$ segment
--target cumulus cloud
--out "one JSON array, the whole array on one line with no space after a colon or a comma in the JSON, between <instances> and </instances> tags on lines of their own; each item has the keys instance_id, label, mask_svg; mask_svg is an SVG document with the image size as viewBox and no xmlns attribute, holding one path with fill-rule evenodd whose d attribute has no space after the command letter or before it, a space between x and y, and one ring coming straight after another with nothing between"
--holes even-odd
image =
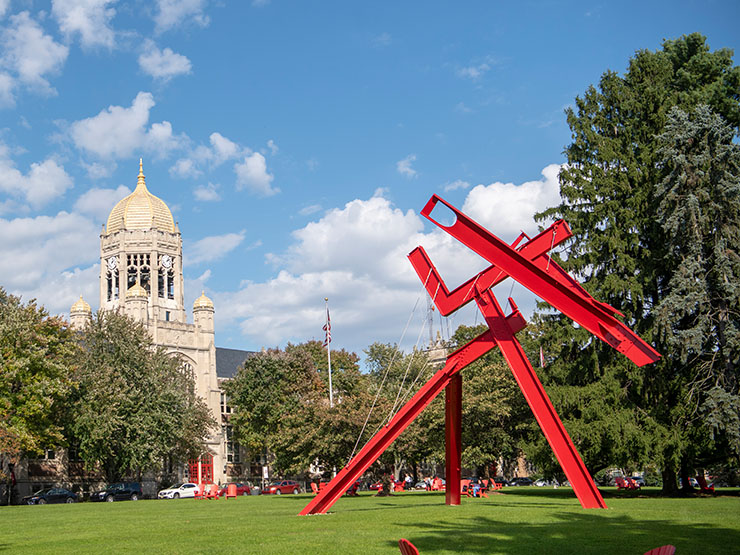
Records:
<instances>
[{"instance_id":1,"label":"cumulus cloud","mask_svg":"<svg viewBox=\"0 0 740 555\"><path fill-rule=\"evenodd\" d=\"M234 169L237 176L237 190L246 189L254 193L264 196L271 196L279 192L280 190L271 186L274 176L267 171L266 161L263 155L257 152L245 156L242 162L235 164Z\"/></svg>"},{"instance_id":2,"label":"cumulus cloud","mask_svg":"<svg viewBox=\"0 0 740 555\"><path fill-rule=\"evenodd\" d=\"M543 179L518 184L497 182L487 185L478 185L470 191L462 208L464 212L483 225L488 225L502 238L512 240L522 229L531 230L535 227L533 217L535 213L560 202L558 175L561 168L560 164L550 164L541 171Z\"/></svg>"},{"instance_id":3,"label":"cumulus cloud","mask_svg":"<svg viewBox=\"0 0 740 555\"><path fill-rule=\"evenodd\" d=\"M147 40L144 45L144 49L138 59L139 66L145 73L155 78L166 82L176 76L191 73L191 61L185 56L174 52L169 48L159 49L153 41Z\"/></svg>"},{"instance_id":4,"label":"cumulus cloud","mask_svg":"<svg viewBox=\"0 0 740 555\"><path fill-rule=\"evenodd\" d=\"M184 261L187 266L196 265L201 263L214 261L222 258L239 246L244 241L246 231L242 230L242 232L206 237L188 245L185 251Z\"/></svg>"},{"instance_id":5,"label":"cumulus cloud","mask_svg":"<svg viewBox=\"0 0 740 555\"><path fill-rule=\"evenodd\" d=\"M209 19L204 12L208 0L156 0L157 12L154 17L156 28L156 32L161 33L173 28L191 22L199 26L204 27L208 25Z\"/></svg>"},{"instance_id":6,"label":"cumulus cloud","mask_svg":"<svg viewBox=\"0 0 740 555\"><path fill-rule=\"evenodd\" d=\"M116 12L111 6L118 0L52 0L52 14L56 19L63 34L68 37L79 34L82 46L86 48L100 46L112 48L115 42L115 34L110 23Z\"/></svg>"},{"instance_id":7,"label":"cumulus cloud","mask_svg":"<svg viewBox=\"0 0 740 555\"><path fill-rule=\"evenodd\" d=\"M105 223L110 212L116 203L131 193L130 189L123 185L119 185L116 189L102 188L91 188L80 196L75 203L74 208L76 212L92 216L95 222L101 223Z\"/></svg>"},{"instance_id":8,"label":"cumulus cloud","mask_svg":"<svg viewBox=\"0 0 740 555\"><path fill-rule=\"evenodd\" d=\"M266 260L276 268L276 276L264 281L244 281L236 291L212 293L218 316L217 325L238 325L245 337L257 346L271 346L320 338L325 296L330 298L334 345L360 351L374 340L397 342L407 321L412 320L402 347L411 348L418 337L429 337L423 327L428 320L420 282L407 259L407 254L418 245L423 245L449 288L454 288L488 265L486 261L435 227L428 227L415 211L398 209L378 191L374 197L365 200L357 199L325 212L322 216L293 232L294 243L283 252L268 254ZM501 237L512 241L522 228L531 236L537 233L532 214L559 201L557 182L558 164L543 169L543 179L518 185L493 183L470 190L462 209ZM471 304L440 324L452 331L461 323L471 324L482 321ZM515 286L513 296L525 314L533 309L535 298L520 286ZM495 291L503 306L511 290L511 281L506 281ZM444 220L444 215L433 213L434 218Z\"/></svg>"},{"instance_id":9,"label":"cumulus cloud","mask_svg":"<svg viewBox=\"0 0 740 555\"><path fill-rule=\"evenodd\" d=\"M218 185L214 185L213 183L208 183L207 185L203 185L198 187L194 190L194 198L199 201L210 202L217 201L221 199L220 195L218 192Z\"/></svg>"},{"instance_id":10,"label":"cumulus cloud","mask_svg":"<svg viewBox=\"0 0 740 555\"><path fill-rule=\"evenodd\" d=\"M83 293L87 292L89 302L97 297L97 270L95 265L99 249L98 242L99 228L89 219L79 214L60 212L55 216L44 216L8 219L0 219L0 237L5 238L0 244L0 258L13 263L0 265L0 283L13 294L22 295L26 300L35 297L54 313L67 312L72 303Z\"/></svg>"},{"instance_id":11,"label":"cumulus cloud","mask_svg":"<svg viewBox=\"0 0 740 555\"><path fill-rule=\"evenodd\" d=\"M201 167L206 166L213 168L217 167L229 160L236 159L242 156L246 156L252 153L251 149L242 147L237 143L217 132L213 132L209 137L210 146L201 144L191 151L188 157L178 159L169 170L169 173L174 176L189 178L197 177L203 174Z\"/></svg>"},{"instance_id":12,"label":"cumulus cloud","mask_svg":"<svg viewBox=\"0 0 740 555\"><path fill-rule=\"evenodd\" d=\"M4 16L8 9L10 4L10 0L0 0L0 17Z\"/></svg>"},{"instance_id":13,"label":"cumulus cloud","mask_svg":"<svg viewBox=\"0 0 740 555\"><path fill-rule=\"evenodd\" d=\"M13 162L8 155L8 148L4 145L0 144L0 184L0 190L16 198L25 199L33 208L37 209L46 205L53 200L62 196L66 190L73 186L73 180L59 163L51 158L38 162L32 163L28 172L24 174L16 168Z\"/></svg>"},{"instance_id":14,"label":"cumulus cloud","mask_svg":"<svg viewBox=\"0 0 740 555\"><path fill-rule=\"evenodd\" d=\"M412 163L416 161L416 155L412 154L397 162L396 166L398 173L408 178L413 178L417 176L417 171L412 168Z\"/></svg>"},{"instance_id":15,"label":"cumulus cloud","mask_svg":"<svg viewBox=\"0 0 740 555\"><path fill-rule=\"evenodd\" d=\"M10 25L3 29L0 35L0 67L7 69L4 86L0 82L0 90L4 89L7 96L8 85L7 80L11 73L16 80L32 89L48 94L56 94L55 90L47 80L45 76L58 73L68 57L68 48L56 42L51 36L46 34L39 24L31 18L28 12L24 11L10 17Z\"/></svg>"},{"instance_id":16,"label":"cumulus cloud","mask_svg":"<svg viewBox=\"0 0 740 555\"><path fill-rule=\"evenodd\" d=\"M136 149L146 148L160 156L165 156L172 150L179 148L187 142L185 135L175 135L169 122L154 123L147 129L150 111L155 104L153 94L146 92L139 92L130 107L110 106L94 116L74 122L70 125L70 136L77 147L101 158L115 158L131 156Z\"/></svg>"}]
</instances>

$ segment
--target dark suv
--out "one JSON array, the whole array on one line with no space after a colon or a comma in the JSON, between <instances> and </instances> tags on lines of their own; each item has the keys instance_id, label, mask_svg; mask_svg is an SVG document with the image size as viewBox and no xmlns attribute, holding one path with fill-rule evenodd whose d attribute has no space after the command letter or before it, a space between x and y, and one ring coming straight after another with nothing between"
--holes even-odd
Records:
<instances>
[{"instance_id":1,"label":"dark suv","mask_svg":"<svg viewBox=\"0 0 740 555\"><path fill-rule=\"evenodd\" d=\"M96 492L90 493L90 501L103 501L110 502L124 500L131 500L136 501L142 497L142 492L140 484L135 482L122 482L108 485L104 490Z\"/></svg>"}]
</instances>

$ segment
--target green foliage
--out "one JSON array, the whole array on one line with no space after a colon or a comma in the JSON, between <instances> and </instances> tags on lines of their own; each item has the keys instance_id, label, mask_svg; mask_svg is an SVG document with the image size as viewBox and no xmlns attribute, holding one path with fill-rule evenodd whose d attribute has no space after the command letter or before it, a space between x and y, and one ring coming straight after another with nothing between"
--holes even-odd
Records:
<instances>
[{"instance_id":1,"label":"green foliage","mask_svg":"<svg viewBox=\"0 0 740 555\"><path fill-rule=\"evenodd\" d=\"M575 234L567 246L568 258L558 260L596 297L625 313L625 322L665 355L660 363L637 369L612 350L559 315L545 312L539 316L543 332L539 339L552 363L545 369L543 381L587 465L595 469L611 464L626 466L652 460L662 467L667 476L701 462L699 455L713 450L710 436L693 425L712 412L694 386L706 391L717 383L696 365L686 365L691 358L711 359L714 370L737 355L723 352L710 327L735 330L737 322L734 301L739 276L734 265L738 246L735 228L737 172L727 158L728 140L740 123L740 68L733 65L731 50L711 51L704 38L697 33L663 43L662 51L637 51L623 77L609 71L566 111L573 141L566 149L568 164L560 173L562 203L539 214L537 218L563 217ZM714 147L709 147L705 137L673 108L689 113L703 103L725 122L724 132L716 128ZM716 283L711 294L701 285L689 283L693 278ZM686 228L695 224L706 233L686 234ZM725 283L720 287L714 272L720 269ZM721 299L732 302L722 314ZM736 378L727 392L736 394ZM668 491L674 480L664 479ZM730 407L733 403L723 402L716 406ZM733 367L724 377L737 374ZM715 316L698 318L699 312Z\"/></svg>"},{"instance_id":2,"label":"green foliage","mask_svg":"<svg viewBox=\"0 0 740 555\"><path fill-rule=\"evenodd\" d=\"M26 304L0 287L0 479L7 479L7 464L16 462L21 455L39 453L45 449L64 445L63 430L65 407L73 385L69 369L76 357L76 345L65 322L58 318L49 316L47 312L32 301Z\"/></svg>"},{"instance_id":3,"label":"green foliage","mask_svg":"<svg viewBox=\"0 0 740 555\"><path fill-rule=\"evenodd\" d=\"M83 350L77 375L79 389L73 406L71 430L83 459L89 467L100 466L109 481L116 481L133 472L139 477L142 471L158 468L166 455L182 461L189 455L197 454L214 423L204 402L195 394L193 377L182 372L182 361L166 353L163 348L155 347L143 325L115 312L102 311L93 317L82 337Z\"/></svg>"}]
</instances>

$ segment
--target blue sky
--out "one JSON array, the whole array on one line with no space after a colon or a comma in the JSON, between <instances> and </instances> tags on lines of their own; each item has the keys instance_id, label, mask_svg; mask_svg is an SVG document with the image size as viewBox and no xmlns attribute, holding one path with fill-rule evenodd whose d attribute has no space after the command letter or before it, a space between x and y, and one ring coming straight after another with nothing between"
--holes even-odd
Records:
<instances>
[{"instance_id":1,"label":"blue sky","mask_svg":"<svg viewBox=\"0 0 740 555\"><path fill-rule=\"evenodd\" d=\"M738 2L325 2L170 0L120 2L113 0L0 0L0 285L27 300L35 296L53 313L66 313L81 293L97 309L99 231L113 205L134 188L141 156L149 189L168 203L183 234L187 307L204 290L215 302L218 346L251 349L322 338L324 297L330 297L334 347L360 351L373 341L397 342L410 318L405 347L424 337L425 300L405 255L419 243L425 246L451 287L484 265L417 215L430 196L436 192L509 241L521 230L537 232L531 214L558 201L557 172L570 136L563 111L608 69L622 73L635 50L660 48L662 40L697 31L705 34L712 49L740 47ZM434 322L444 335L458 324L476 321L469 309L448 322ZM530 295L515 286L513 295L525 310L533 304ZM502 298L512 289L509 283L500 286Z\"/></svg>"}]
</instances>

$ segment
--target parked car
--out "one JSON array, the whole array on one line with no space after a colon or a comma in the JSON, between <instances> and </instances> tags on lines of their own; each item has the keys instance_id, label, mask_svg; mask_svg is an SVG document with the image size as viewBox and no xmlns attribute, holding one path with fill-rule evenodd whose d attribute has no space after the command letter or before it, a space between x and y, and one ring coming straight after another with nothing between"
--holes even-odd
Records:
<instances>
[{"instance_id":1,"label":"parked car","mask_svg":"<svg viewBox=\"0 0 740 555\"><path fill-rule=\"evenodd\" d=\"M249 495L251 490L250 486L247 484L239 483L235 483L237 490L237 495ZM219 495L222 496L226 495L228 488L229 484L225 484L219 492Z\"/></svg>"},{"instance_id":2,"label":"parked car","mask_svg":"<svg viewBox=\"0 0 740 555\"><path fill-rule=\"evenodd\" d=\"M301 492L300 486L297 482L290 480L274 481L268 485L262 490L261 494L273 494L280 495L284 493L290 493L297 494Z\"/></svg>"},{"instance_id":3,"label":"parked car","mask_svg":"<svg viewBox=\"0 0 740 555\"><path fill-rule=\"evenodd\" d=\"M646 483L643 477L639 476L632 476L631 478L638 486L643 487L647 484Z\"/></svg>"},{"instance_id":4,"label":"parked car","mask_svg":"<svg viewBox=\"0 0 740 555\"><path fill-rule=\"evenodd\" d=\"M539 479L534 482L534 486L540 487L549 486L554 484L551 481L543 479Z\"/></svg>"},{"instance_id":5,"label":"parked car","mask_svg":"<svg viewBox=\"0 0 740 555\"><path fill-rule=\"evenodd\" d=\"M129 500L136 501L142 497L142 490L140 484L136 482L121 482L108 485L104 490L90 493L90 501L104 501L109 502L125 500Z\"/></svg>"},{"instance_id":6,"label":"parked car","mask_svg":"<svg viewBox=\"0 0 740 555\"><path fill-rule=\"evenodd\" d=\"M168 499L191 498L195 498L195 492L198 486L194 483L181 483L160 491L158 493L158 499Z\"/></svg>"},{"instance_id":7,"label":"parked car","mask_svg":"<svg viewBox=\"0 0 740 555\"><path fill-rule=\"evenodd\" d=\"M30 505L39 505L57 503L75 503L78 499L77 494L64 488L47 488L38 491L29 496L22 497L22 503Z\"/></svg>"},{"instance_id":8,"label":"parked car","mask_svg":"<svg viewBox=\"0 0 740 555\"><path fill-rule=\"evenodd\" d=\"M427 483L424 481L420 481L415 484L413 489L418 490L426 490L427 488Z\"/></svg>"},{"instance_id":9,"label":"parked car","mask_svg":"<svg viewBox=\"0 0 740 555\"><path fill-rule=\"evenodd\" d=\"M517 477L512 479L509 483L510 486L529 486L533 485L533 481L531 478L525 477Z\"/></svg>"}]
</instances>

